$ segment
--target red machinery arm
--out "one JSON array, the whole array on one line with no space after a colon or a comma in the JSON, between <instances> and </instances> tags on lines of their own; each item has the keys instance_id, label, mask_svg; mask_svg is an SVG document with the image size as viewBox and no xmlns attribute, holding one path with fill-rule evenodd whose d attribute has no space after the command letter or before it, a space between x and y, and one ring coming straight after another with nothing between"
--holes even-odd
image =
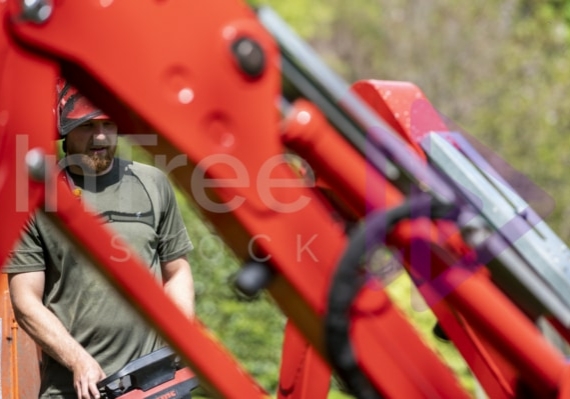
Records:
<instances>
[{"instance_id":1,"label":"red machinery arm","mask_svg":"<svg viewBox=\"0 0 570 399\"><path fill-rule=\"evenodd\" d=\"M253 242L260 257L269 256L279 275L268 288L282 308L320 353L324 353L320 316L324 313L328 277L345 244L344 227L335 221L312 190L299 186L299 181L281 157L283 152L278 131L278 117L273 101L279 94L279 72L276 67L278 50L249 9L239 2L212 2L198 6L183 2L165 4L120 2L107 7L69 3L56 6L48 22L40 25L19 21L9 26L15 36L29 47L47 50L56 58L66 77L106 110L119 124L124 132L141 132L141 126L162 133L157 146L147 148L155 154L187 154L189 164L172 170L171 174L202 206L237 254L245 258ZM398 385L412 396L420 395L427 383L435 391L457 390L456 398L462 395L451 374L422 343L401 315L393 311L388 314L401 331L392 347L403 345L423 351L431 364L426 379L418 384L404 372L404 365L394 366L392 377L402 381ZM232 54L232 45L244 38L252 38L263 50L268 63L260 76L252 77L245 74ZM389 378L374 367L379 357L391 361L406 360L401 356L394 357L379 340L366 338L377 350L368 352L362 360L380 379ZM150 318L165 329L165 334L178 350L183 344L172 337L183 322L175 317L168 324L154 313ZM202 380L208 381L212 379L188 352L183 352ZM216 196L225 208L201 196L200 190L214 185ZM133 29L141 30L135 34L125 35L124 21L128 14ZM208 180L200 180L194 186L189 176L200 177L200 173L207 173ZM142 117L133 122L122 103ZM220 62L194 62L206 54ZM93 251L100 241L89 243L86 238L81 244ZM181 36L204 38L190 41L168 39ZM96 38L91 33L104 24L107 28ZM18 2L11 2L13 17L20 11ZM362 329L363 337L373 337L375 333ZM230 204L245 198L244 202L232 209ZM379 300L388 304L383 293L378 291ZM44 128L46 137L54 130ZM134 6L137 10L135 19L131 12ZM83 237L72 230L75 239ZM80 217L74 213L67 221ZM51 104L46 102L43 107L49 109ZM249 396L242 390L238 395ZM100 43L114 43L102 47ZM262 235L263 239L251 240ZM243 117L255 114L255 118Z\"/></svg>"},{"instance_id":2,"label":"red machinery arm","mask_svg":"<svg viewBox=\"0 0 570 399\"><path fill-rule=\"evenodd\" d=\"M0 263L4 261L30 211L42 205L81 249L89 252L97 265L177 349L205 384L219 396L252 398L266 395L208 335L198 322L188 322L142 270L143 266L135 259L125 263L109 262L110 232L74 202L51 168L56 124L52 113L52 84L59 71L119 123L122 132L139 137L154 157L166 157L166 171L199 205L237 255L245 260L262 261L275 273L267 289L302 336L300 348L307 341L317 355L330 362L324 327L330 287L338 263L348 244L345 222L331 212L331 206L314 187L300 180L282 155L285 151L276 104L280 95L279 48L248 6L238 1L189 2L178 0L167 2L113 1L63 2L10 0L2 6L3 19L0 110L0 164L0 197L13 206L6 210L7 229L1 241ZM388 242L403 252L412 276L422 280L425 297L438 298L431 303L451 337L464 344L463 352L475 367L487 355L480 375L496 397L514 397L521 382L537 397L546 391L550 397L560 393L560 377L567 372L561 355L547 345L531 322L483 274L461 267L463 245L454 225L420 220L398 225ZM350 313L350 334L359 368L377 392L388 397L467 397L450 371L424 343L381 288L362 287ZM301 153L357 217L364 217L368 209L387 210L404 202L404 194L335 135L294 148ZM436 272L433 276L411 261L414 238L430 242ZM22 208L10 193L23 180L27 167L31 173L29 202ZM306 138L309 118L318 113L306 108L294 116L285 130L287 134L298 128ZM400 159L417 170L424 157L414 140L410 140ZM491 313L477 302L479 294L493 299L495 306ZM16 90L13 83L25 76L27 91ZM319 362L319 384L326 380L327 372ZM320 123L315 132L331 129ZM281 377L291 379L286 367ZM29 118L31 108L38 118Z\"/></svg>"},{"instance_id":3,"label":"red machinery arm","mask_svg":"<svg viewBox=\"0 0 570 399\"><path fill-rule=\"evenodd\" d=\"M539 392L556 391L563 366L562 357L553 350L529 321L502 293L498 292L482 269L475 268L473 272L459 268L445 269L445 264L454 262L433 258L428 262L413 262L413 250L410 246L410 228L416 237L433 228L423 223L412 222L408 227L402 223L393 235L391 245L402 250L410 272L424 282L419 286L439 320L489 395L494 398L515 397L519 394L521 374L527 383L541 382L533 388ZM388 183L366 168L357 154L346 147L334 132L317 109L309 103L299 100L289 116L284 138L286 144L311 162L317 175L321 176L328 187L339 187L336 192L341 199L356 206L362 217L367 207L378 209L392 208L403 202L403 197ZM410 131L420 135L432 129L445 126L420 91L414 85L399 83L396 88L391 82L360 82L353 87L381 113L405 115L415 106L424 108L423 118L420 123L404 120L400 126L394 125L411 143L414 139ZM431 232L437 245L445 245L450 252L460 257L468 257L470 250L466 248L452 225L447 225L441 223ZM391 90L395 103L384 103L382 90ZM310 121L303 126L299 122L298 115L311 115ZM337 161L339 157L345 161L340 168ZM355 345L365 340L354 339ZM488 302L493 302L493 307L489 309ZM483 302L481 298L494 298ZM437 270L445 271L437 275Z\"/></svg>"}]
</instances>

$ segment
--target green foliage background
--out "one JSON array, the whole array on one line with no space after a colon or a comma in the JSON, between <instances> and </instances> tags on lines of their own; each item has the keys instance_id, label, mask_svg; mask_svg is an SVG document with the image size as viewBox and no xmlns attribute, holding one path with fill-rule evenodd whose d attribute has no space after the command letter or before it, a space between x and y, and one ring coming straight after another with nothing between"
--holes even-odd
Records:
<instances>
[{"instance_id":1,"label":"green foliage background","mask_svg":"<svg viewBox=\"0 0 570 399\"><path fill-rule=\"evenodd\" d=\"M570 236L570 224L566 223L570 214L570 185L566 184L566 172L570 162L570 138L567 134L570 126L570 60L569 45L570 1L506 0L488 0L484 2L458 2L454 0L312 0L266 1L256 0L251 5L270 4L304 38L311 43L325 61L349 82L366 79L411 81L419 86L437 109L474 137L489 147L545 191L551 198L541 208L550 224L567 243ZM268 298L262 295L257 301L243 301L231 288L231 278L240 265L204 220L180 196L184 217L197 250L190 257L196 281L197 314L219 339L224 343L267 390L274 393L277 383L284 318ZM467 368L451 347L435 341L430 331L435 321L429 311L417 312L411 307L409 281L402 277L390 287L390 292L426 337L426 341L441 353L469 390L474 390ZM342 396L337 391L330 396Z\"/></svg>"}]
</instances>

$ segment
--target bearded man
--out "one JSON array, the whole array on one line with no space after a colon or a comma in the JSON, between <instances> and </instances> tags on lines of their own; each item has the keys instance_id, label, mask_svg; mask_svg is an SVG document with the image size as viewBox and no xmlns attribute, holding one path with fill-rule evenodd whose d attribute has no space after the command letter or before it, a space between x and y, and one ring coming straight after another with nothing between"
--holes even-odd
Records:
<instances>
[{"instance_id":1,"label":"bearded man","mask_svg":"<svg viewBox=\"0 0 570 399\"><path fill-rule=\"evenodd\" d=\"M157 333L144 322L78 250L67 241L45 215L48 210L39 210L30 221L4 272L9 274L9 287L15 315L20 326L32 337L42 350L41 388L38 396L42 398L99 398L97 382L120 369L129 362L164 346ZM103 223L108 223L119 238L130 245L124 248L125 260L134 255L141 257L166 293L190 319L194 312L194 295L192 273L186 257L192 246L175 200L174 192L166 176L155 167L114 157L119 136L117 125L65 81L57 83L57 110L58 128L66 155L60 164L71 189L75 195L100 217Z\"/></svg>"}]
</instances>

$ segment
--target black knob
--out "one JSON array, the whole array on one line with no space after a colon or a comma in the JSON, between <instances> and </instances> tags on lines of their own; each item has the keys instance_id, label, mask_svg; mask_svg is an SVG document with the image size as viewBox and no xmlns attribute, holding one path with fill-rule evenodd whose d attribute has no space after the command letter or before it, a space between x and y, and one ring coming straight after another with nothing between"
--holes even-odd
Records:
<instances>
[{"instance_id":1,"label":"black knob","mask_svg":"<svg viewBox=\"0 0 570 399\"><path fill-rule=\"evenodd\" d=\"M251 262L245 264L238 273L234 282L236 287L245 295L249 297L253 297L256 295L269 284L273 276L273 272L270 267L264 264L255 262Z\"/></svg>"},{"instance_id":2,"label":"black knob","mask_svg":"<svg viewBox=\"0 0 570 399\"><path fill-rule=\"evenodd\" d=\"M238 39L233 43L231 48L241 70L249 76L254 78L260 76L263 72L265 68L265 55L261 46L254 40L243 36L242 38Z\"/></svg>"}]
</instances>

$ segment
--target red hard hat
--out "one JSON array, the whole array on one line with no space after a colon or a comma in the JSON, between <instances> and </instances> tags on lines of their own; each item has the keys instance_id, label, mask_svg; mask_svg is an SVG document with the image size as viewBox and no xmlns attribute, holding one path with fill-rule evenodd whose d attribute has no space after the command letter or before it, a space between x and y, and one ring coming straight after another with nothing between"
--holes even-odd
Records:
<instances>
[{"instance_id":1,"label":"red hard hat","mask_svg":"<svg viewBox=\"0 0 570 399\"><path fill-rule=\"evenodd\" d=\"M94 119L110 119L102 111L94 107L89 100L63 79L58 79L56 84L57 96L57 118L58 130L61 138L65 137L69 132L86 121Z\"/></svg>"}]
</instances>

